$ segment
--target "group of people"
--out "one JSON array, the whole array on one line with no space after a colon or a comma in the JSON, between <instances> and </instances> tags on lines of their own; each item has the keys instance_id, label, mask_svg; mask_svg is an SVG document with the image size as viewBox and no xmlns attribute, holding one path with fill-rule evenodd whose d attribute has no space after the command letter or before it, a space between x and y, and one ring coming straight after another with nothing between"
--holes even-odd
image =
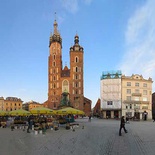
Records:
<instances>
[{"instance_id":1,"label":"group of people","mask_svg":"<svg viewBox=\"0 0 155 155\"><path fill-rule=\"evenodd\" d=\"M32 115L30 115L27 120L28 124L27 133L30 133L30 129L32 129L32 125L35 125L34 118ZM42 116L44 117L40 119L42 120L38 120L39 122L42 126L42 128L46 128L45 123L46 125L47 121L46 117Z\"/></svg>"}]
</instances>

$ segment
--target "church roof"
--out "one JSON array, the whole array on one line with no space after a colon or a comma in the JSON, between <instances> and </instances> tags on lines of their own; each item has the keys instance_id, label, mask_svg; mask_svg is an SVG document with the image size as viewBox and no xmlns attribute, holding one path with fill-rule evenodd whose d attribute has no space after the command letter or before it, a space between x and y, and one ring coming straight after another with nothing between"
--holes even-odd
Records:
<instances>
[{"instance_id":1,"label":"church roof","mask_svg":"<svg viewBox=\"0 0 155 155\"><path fill-rule=\"evenodd\" d=\"M67 66L66 65L62 71L61 76L62 77L70 77L70 68L69 70Z\"/></svg>"}]
</instances>

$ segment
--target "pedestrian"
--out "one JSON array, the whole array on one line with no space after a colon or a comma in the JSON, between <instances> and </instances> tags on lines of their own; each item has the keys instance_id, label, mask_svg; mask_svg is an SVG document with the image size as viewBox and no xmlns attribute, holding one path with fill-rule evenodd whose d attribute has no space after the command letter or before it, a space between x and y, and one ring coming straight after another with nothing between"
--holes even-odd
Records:
<instances>
[{"instance_id":1,"label":"pedestrian","mask_svg":"<svg viewBox=\"0 0 155 155\"><path fill-rule=\"evenodd\" d=\"M32 129L33 121L31 114L28 118L27 123L28 121L28 123L27 133L31 133L30 132L29 130Z\"/></svg>"},{"instance_id":2,"label":"pedestrian","mask_svg":"<svg viewBox=\"0 0 155 155\"><path fill-rule=\"evenodd\" d=\"M89 115L89 122L91 122L91 115Z\"/></svg>"},{"instance_id":3,"label":"pedestrian","mask_svg":"<svg viewBox=\"0 0 155 155\"><path fill-rule=\"evenodd\" d=\"M119 133L119 136L123 135L121 133L122 128L123 128L125 133L127 133L127 131L125 127L125 120L123 115L121 118Z\"/></svg>"}]
</instances>

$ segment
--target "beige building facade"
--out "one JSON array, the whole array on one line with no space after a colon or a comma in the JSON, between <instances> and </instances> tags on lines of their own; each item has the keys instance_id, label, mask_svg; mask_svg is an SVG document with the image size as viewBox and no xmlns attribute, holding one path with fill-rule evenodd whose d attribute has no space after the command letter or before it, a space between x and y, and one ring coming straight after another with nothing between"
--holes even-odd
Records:
<instances>
[{"instance_id":1,"label":"beige building facade","mask_svg":"<svg viewBox=\"0 0 155 155\"><path fill-rule=\"evenodd\" d=\"M0 110L2 110L3 112L4 108L4 98L2 97L0 97Z\"/></svg>"},{"instance_id":2,"label":"beige building facade","mask_svg":"<svg viewBox=\"0 0 155 155\"><path fill-rule=\"evenodd\" d=\"M20 98L12 97L6 97L8 98L4 99L4 103L3 108L4 111L11 111L15 110L20 109L22 108L22 104L23 102Z\"/></svg>"},{"instance_id":3,"label":"beige building facade","mask_svg":"<svg viewBox=\"0 0 155 155\"><path fill-rule=\"evenodd\" d=\"M142 75L134 74L132 76L128 76L122 75L121 81L122 89L122 116L134 117L135 119L139 119L141 120L145 118L146 115L147 119L152 119L152 82L153 84L152 78L144 79Z\"/></svg>"},{"instance_id":4,"label":"beige building facade","mask_svg":"<svg viewBox=\"0 0 155 155\"><path fill-rule=\"evenodd\" d=\"M41 107L45 106L44 105L39 103L32 100L28 102L23 104L22 107L23 109L29 111L34 108Z\"/></svg>"}]
</instances>

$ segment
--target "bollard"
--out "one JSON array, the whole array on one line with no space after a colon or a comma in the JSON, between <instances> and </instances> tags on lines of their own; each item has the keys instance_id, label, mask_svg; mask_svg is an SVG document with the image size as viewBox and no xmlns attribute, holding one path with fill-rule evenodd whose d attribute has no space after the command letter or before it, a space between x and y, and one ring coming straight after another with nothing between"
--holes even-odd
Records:
<instances>
[{"instance_id":1,"label":"bollard","mask_svg":"<svg viewBox=\"0 0 155 155\"><path fill-rule=\"evenodd\" d=\"M42 130L39 130L39 134L42 134Z\"/></svg>"},{"instance_id":2,"label":"bollard","mask_svg":"<svg viewBox=\"0 0 155 155\"><path fill-rule=\"evenodd\" d=\"M35 135L39 134L38 133L37 129L36 131L35 129Z\"/></svg>"}]
</instances>

